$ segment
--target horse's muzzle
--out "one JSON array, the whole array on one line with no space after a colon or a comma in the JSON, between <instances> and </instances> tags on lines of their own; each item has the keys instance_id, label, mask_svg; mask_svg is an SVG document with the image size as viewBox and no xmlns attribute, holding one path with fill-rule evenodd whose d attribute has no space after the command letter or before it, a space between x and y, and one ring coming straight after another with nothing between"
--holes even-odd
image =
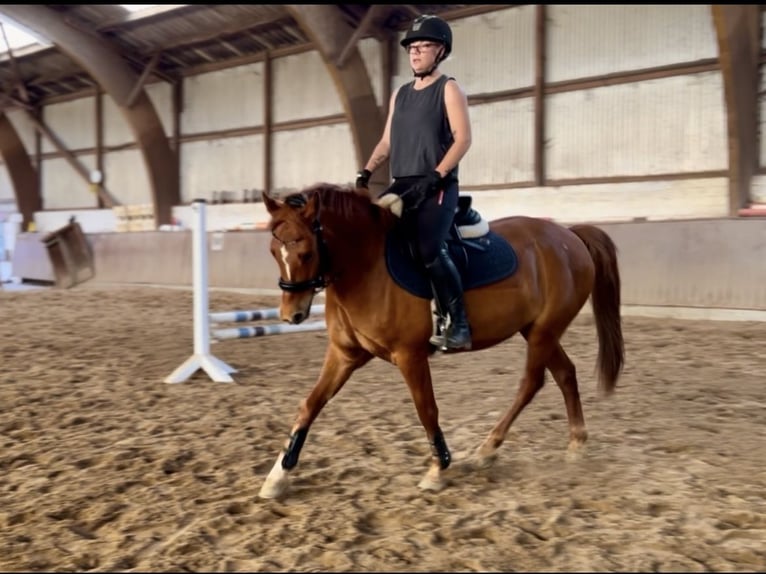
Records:
<instances>
[{"instance_id":1,"label":"horse's muzzle","mask_svg":"<svg viewBox=\"0 0 766 574\"><path fill-rule=\"evenodd\" d=\"M308 314L300 311L293 313L290 317L288 321L291 324L299 324L307 318Z\"/></svg>"}]
</instances>

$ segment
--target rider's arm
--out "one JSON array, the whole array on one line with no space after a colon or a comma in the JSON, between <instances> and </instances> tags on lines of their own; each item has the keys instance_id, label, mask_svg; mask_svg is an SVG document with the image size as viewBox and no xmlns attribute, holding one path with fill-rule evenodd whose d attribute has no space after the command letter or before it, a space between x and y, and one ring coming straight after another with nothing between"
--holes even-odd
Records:
<instances>
[{"instance_id":1,"label":"rider's arm","mask_svg":"<svg viewBox=\"0 0 766 574\"><path fill-rule=\"evenodd\" d=\"M374 149L369 160L364 166L371 174L382 164L387 160L390 154L390 140L391 122L393 114L395 100L398 89L392 94L389 104L389 109L384 131L380 140Z\"/></svg>"},{"instance_id":2,"label":"rider's arm","mask_svg":"<svg viewBox=\"0 0 766 574\"><path fill-rule=\"evenodd\" d=\"M452 80L446 82L444 97L447 116L451 128L454 141L440 163L436 166L436 170L444 177L459 163L470 147L471 143L471 129L467 98L465 94L456 81Z\"/></svg>"}]
</instances>

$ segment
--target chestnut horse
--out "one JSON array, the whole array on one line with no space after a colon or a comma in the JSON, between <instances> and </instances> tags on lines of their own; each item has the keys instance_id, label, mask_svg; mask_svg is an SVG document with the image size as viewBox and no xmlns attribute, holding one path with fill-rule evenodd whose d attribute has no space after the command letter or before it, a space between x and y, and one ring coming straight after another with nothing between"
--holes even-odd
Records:
<instances>
[{"instance_id":1,"label":"chestnut horse","mask_svg":"<svg viewBox=\"0 0 766 574\"><path fill-rule=\"evenodd\" d=\"M326 289L325 313L328 341L324 362L315 385L301 403L296 421L258 495L263 498L279 497L286 489L288 472L295 467L309 429L319 413L356 370L376 356L397 366L404 378L431 447L432 461L419 488L439 491L444 485L443 471L450 465L451 455L440 427L428 359L435 349L429 341L433 327L430 298L411 293L391 278L385 255L387 236L399 230L397 217L376 203L367 190L344 188L329 184L319 184L280 200L263 193L263 200L271 218L269 225L273 237L270 250L279 267L281 290L280 317L293 325L308 318L315 292ZM465 291L465 305L472 332L473 351L495 346L520 332L527 341L526 365L515 398L476 452L481 462L490 462L516 418L544 384L544 371L550 370L563 395L568 418L570 451L583 446L587 437L574 365L560 344L561 337L591 295L598 339L599 389L606 395L613 391L625 361L620 312L620 281L615 244L604 231L592 225L577 225L567 228L551 221L527 217L509 217L490 222L489 229L509 243L517 255L517 269L506 278Z\"/></svg>"}]
</instances>

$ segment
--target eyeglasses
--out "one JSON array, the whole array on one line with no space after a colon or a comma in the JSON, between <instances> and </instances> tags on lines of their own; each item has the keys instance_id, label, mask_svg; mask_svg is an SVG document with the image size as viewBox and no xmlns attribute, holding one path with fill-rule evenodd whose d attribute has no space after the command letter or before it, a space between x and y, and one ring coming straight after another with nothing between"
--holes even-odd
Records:
<instances>
[{"instance_id":1,"label":"eyeglasses","mask_svg":"<svg viewBox=\"0 0 766 574\"><path fill-rule=\"evenodd\" d=\"M409 54L413 53L419 54L425 50L427 50L439 46L438 43L427 42L421 44L415 45L417 44L411 44L405 47L405 51Z\"/></svg>"}]
</instances>

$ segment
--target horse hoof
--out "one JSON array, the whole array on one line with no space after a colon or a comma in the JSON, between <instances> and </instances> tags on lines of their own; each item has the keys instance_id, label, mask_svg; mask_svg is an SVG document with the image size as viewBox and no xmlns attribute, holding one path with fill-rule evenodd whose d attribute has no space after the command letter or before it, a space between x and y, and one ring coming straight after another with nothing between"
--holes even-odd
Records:
<instances>
[{"instance_id":1,"label":"horse hoof","mask_svg":"<svg viewBox=\"0 0 766 574\"><path fill-rule=\"evenodd\" d=\"M485 469L489 468L493 466L497 459L497 455L495 454L485 456L478 456L476 459L476 469Z\"/></svg>"},{"instance_id":2,"label":"horse hoof","mask_svg":"<svg viewBox=\"0 0 766 574\"><path fill-rule=\"evenodd\" d=\"M569 444L565 457L566 462L575 462L579 461L583 458L586 453L585 443L575 442Z\"/></svg>"},{"instance_id":3,"label":"horse hoof","mask_svg":"<svg viewBox=\"0 0 766 574\"><path fill-rule=\"evenodd\" d=\"M439 492L444 489L445 485L444 481L440 479L434 479L426 475L420 482L418 486L421 490L435 492Z\"/></svg>"},{"instance_id":4,"label":"horse hoof","mask_svg":"<svg viewBox=\"0 0 766 574\"><path fill-rule=\"evenodd\" d=\"M432 466L417 486L421 489L434 492L440 492L446 485L441 476L441 471L438 466Z\"/></svg>"},{"instance_id":5,"label":"horse hoof","mask_svg":"<svg viewBox=\"0 0 766 574\"><path fill-rule=\"evenodd\" d=\"M491 450L481 447L476 451L475 458L475 464L478 469L483 469L491 467L497 459L497 450Z\"/></svg>"},{"instance_id":6,"label":"horse hoof","mask_svg":"<svg viewBox=\"0 0 766 574\"><path fill-rule=\"evenodd\" d=\"M260 490L258 496L262 499L275 499L284 495L287 489L288 481L285 479L277 481L272 481L266 480Z\"/></svg>"}]
</instances>

